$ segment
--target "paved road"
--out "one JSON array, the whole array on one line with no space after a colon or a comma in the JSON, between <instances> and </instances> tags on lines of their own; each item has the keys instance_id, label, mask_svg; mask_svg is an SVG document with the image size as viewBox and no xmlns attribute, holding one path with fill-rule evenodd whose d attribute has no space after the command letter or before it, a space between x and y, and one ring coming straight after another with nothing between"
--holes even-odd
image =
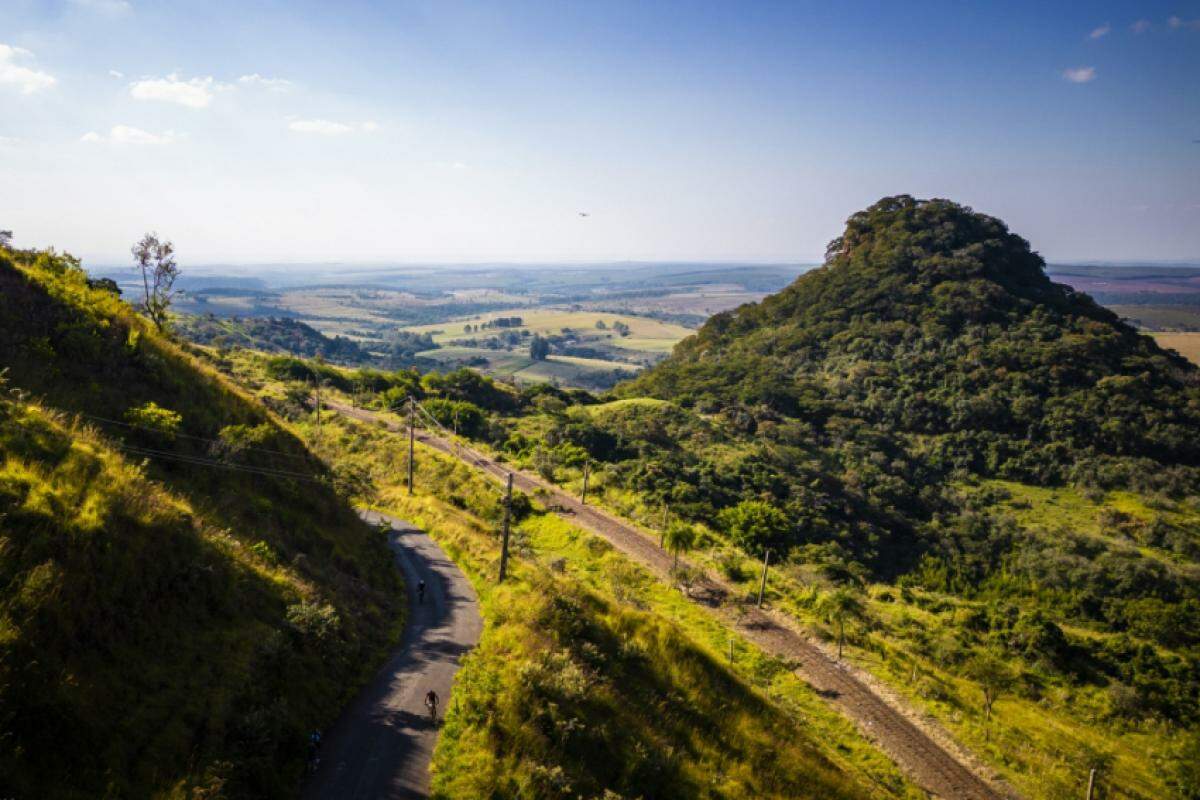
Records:
<instances>
[{"instance_id":1,"label":"paved road","mask_svg":"<svg viewBox=\"0 0 1200 800\"><path fill-rule=\"evenodd\" d=\"M374 512L362 512L369 522L387 521L392 527L388 542L405 577L409 598L409 614L400 644L387 663L343 713L324 738L319 770L306 784L302 796L307 800L358 800L428 798L430 782L429 767L438 732L424 707L424 696L431 687L441 697L440 713L448 707L452 681L461 657L477 643L482 629L476 594L464 575L427 534L399 519ZM427 585L424 603L417 602L416 586L422 578Z\"/></svg>"},{"instance_id":2,"label":"paved road","mask_svg":"<svg viewBox=\"0 0 1200 800\"><path fill-rule=\"evenodd\" d=\"M994 800L1018 796L1010 787L990 784L964 763L971 760L946 733L929 722L917 726L906 709L878 693L843 664L836 661L808 639L794 621L781 614L751 608L739 618L724 599L736 591L718 576L708 574L693 595L716 615L766 651L795 663L800 674L857 725L861 733L891 756L916 783L936 797L952 800ZM671 572L671 555L658 548L656 539L628 521L595 506L581 504L576 497L534 475L517 470L448 438L419 430L415 433L420 442L453 456L501 481L511 470L515 488L530 494L537 490L555 511L580 527L602 536L623 552L665 577ZM343 404L330 403L329 408L362 421L374 422L379 419L375 413ZM401 433L403 427L389 423L388 427Z\"/></svg>"}]
</instances>

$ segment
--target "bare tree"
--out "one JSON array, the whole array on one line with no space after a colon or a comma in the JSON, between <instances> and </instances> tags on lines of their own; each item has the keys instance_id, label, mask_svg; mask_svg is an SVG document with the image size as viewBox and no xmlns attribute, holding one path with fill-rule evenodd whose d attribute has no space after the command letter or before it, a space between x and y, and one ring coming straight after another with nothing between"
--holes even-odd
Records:
<instances>
[{"instance_id":1,"label":"bare tree","mask_svg":"<svg viewBox=\"0 0 1200 800\"><path fill-rule=\"evenodd\" d=\"M167 324L169 308L173 300L179 293L173 289L173 285L180 273L175 261L173 244L168 241L160 241L156 233L148 233L132 247L131 251L143 279L144 289L143 310L161 332Z\"/></svg>"}]
</instances>

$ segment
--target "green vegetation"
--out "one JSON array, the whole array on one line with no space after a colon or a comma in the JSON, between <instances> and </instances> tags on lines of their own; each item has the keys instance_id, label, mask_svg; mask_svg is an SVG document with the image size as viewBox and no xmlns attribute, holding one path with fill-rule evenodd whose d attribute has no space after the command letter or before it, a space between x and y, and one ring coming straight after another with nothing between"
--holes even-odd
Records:
<instances>
[{"instance_id":1,"label":"green vegetation","mask_svg":"<svg viewBox=\"0 0 1200 800\"><path fill-rule=\"evenodd\" d=\"M611 402L545 388L510 392L511 403L475 402L470 385L457 398L487 410L488 423L476 426L477 444L577 491L584 461L592 462L589 497L655 529L677 520L695 527L700 541L691 558L753 592L762 550L773 549L768 601L802 620L916 707L931 714L1023 792L1038 798L1078 797L1092 764L1100 769L1102 789L1138 799L1166 796L1186 778L1183 755L1200 719L1200 664L1194 632L1200 625L1200 376L1195 367L1159 348L1092 301L1047 281L1040 258L999 222L948 202L890 198L851 218L845 235L832 244L828 263L761 304L716 316L661 365L619 388Z\"/></svg>"},{"instance_id":2,"label":"green vegetation","mask_svg":"<svg viewBox=\"0 0 1200 800\"><path fill-rule=\"evenodd\" d=\"M7 383L0 400L0 795L24 797L291 797L302 774L309 731L327 725L382 657L397 632L399 579L385 544L335 490L340 480L261 405L160 335L112 292L92 287L74 258L49 252L0 250L0 332Z\"/></svg>"},{"instance_id":3,"label":"green vegetation","mask_svg":"<svg viewBox=\"0 0 1200 800\"><path fill-rule=\"evenodd\" d=\"M464 661L435 756L434 794L442 798L679 797L919 797L892 765L783 663L737 638L733 663L728 663L729 633L716 619L597 539L559 519L522 495L515 497L512 576L503 586L496 586L502 506L499 488L474 471L418 444L415 498L398 484L406 469L399 436L338 416L325 424L320 447L342 471L366 473L377 488L376 503L429 531L471 578L480 594L485 625L482 643ZM296 425L312 431L312 416L297 411Z\"/></svg>"}]
</instances>

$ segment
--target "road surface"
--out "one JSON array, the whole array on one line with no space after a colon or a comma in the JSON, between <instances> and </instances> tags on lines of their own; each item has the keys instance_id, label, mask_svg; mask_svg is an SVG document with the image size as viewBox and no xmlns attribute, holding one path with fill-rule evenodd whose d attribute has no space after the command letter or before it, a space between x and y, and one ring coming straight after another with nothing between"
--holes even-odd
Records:
<instances>
[{"instance_id":1,"label":"road surface","mask_svg":"<svg viewBox=\"0 0 1200 800\"><path fill-rule=\"evenodd\" d=\"M794 663L799 673L819 692L854 722L862 734L889 755L917 784L936 797L951 800L996 800L1018 797L1011 787L981 779L979 765L934 723L925 720L918 726L912 713L895 700L879 692L808 639L798 624L782 614L752 608L739 617L723 599L736 591L719 577L708 573L695 596L715 614L766 651ZM630 557L664 577L671 573L672 555L658 547L657 541L633 524L595 506L581 504L577 497L534 475L514 469L445 436L417 430L416 439L483 471L500 482L512 471L515 488L532 495L536 490L545 504L573 524L601 536ZM375 423L381 418L370 411L332 401L328 407L358 420ZM386 423L391 430L403 432L403 426Z\"/></svg>"},{"instance_id":2,"label":"road surface","mask_svg":"<svg viewBox=\"0 0 1200 800\"><path fill-rule=\"evenodd\" d=\"M318 770L306 784L302 796L307 800L359 800L428 798L430 783L429 767L439 728L431 722L424 704L425 693L433 688L441 700L439 715L448 707L452 682L462 656L477 643L482 629L476 594L463 574L428 535L400 519L374 512L363 512L363 517L374 524L384 520L392 526L388 541L405 578L410 610L400 644L384 666L324 736ZM421 579L427 584L424 602L418 602L416 586Z\"/></svg>"}]
</instances>

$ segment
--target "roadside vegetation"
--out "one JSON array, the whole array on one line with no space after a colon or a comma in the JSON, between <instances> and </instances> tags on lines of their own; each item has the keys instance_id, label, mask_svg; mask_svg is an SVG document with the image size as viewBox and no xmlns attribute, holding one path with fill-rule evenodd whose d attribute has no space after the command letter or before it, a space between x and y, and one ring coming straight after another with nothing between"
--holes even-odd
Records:
<instances>
[{"instance_id":1,"label":"roadside vegetation","mask_svg":"<svg viewBox=\"0 0 1200 800\"><path fill-rule=\"evenodd\" d=\"M428 530L472 580L480 596L485 629L481 644L464 659L434 760L435 797L607 798L920 797L895 766L796 676L786 663L768 656L735 634L730 661L730 632L676 590L628 560L605 542L548 513L537 497L515 497L510 579L497 586L502 500L499 487L474 470L418 444L415 496L409 497L402 483L406 468L403 436L338 416L327 417L318 435L314 415L296 410L294 425L340 470L362 476L373 503ZM279 388L267 383L261 390L269 396Z\"/></svg>"}]
</instances>

